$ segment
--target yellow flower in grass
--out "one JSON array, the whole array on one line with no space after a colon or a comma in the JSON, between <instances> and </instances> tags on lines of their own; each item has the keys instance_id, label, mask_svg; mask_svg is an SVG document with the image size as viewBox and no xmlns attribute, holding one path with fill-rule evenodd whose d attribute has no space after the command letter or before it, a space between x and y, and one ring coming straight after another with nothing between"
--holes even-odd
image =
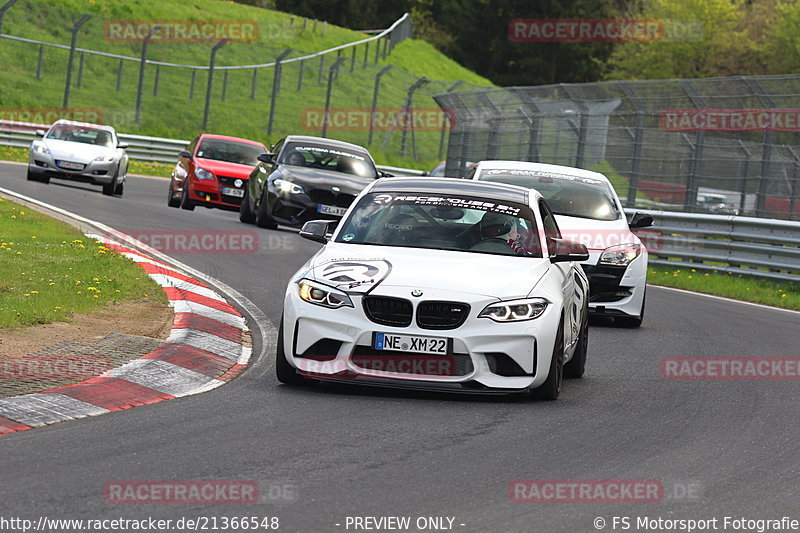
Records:
<instances>
[{"instance_id":1,"label":"yellow flower in grass","mask_svg":"<svg viewBox=\"0 0 800 533\"><path fill-rule=\"evenodd\" d=\"M50 282L49 285L52 286L53 286L57 284L54 282Z\"/></svg>"},{"instance_id":2,"label":"yellow flower in grass","mask_svg":"<svg viewBox=\"0 0 800 533\"><path fill-rule=\"evenodd\" d=\"M38 291L32 290L34 291L30 291L31 294L38 294Z\"/></svg>"},{"instance_id":3,"label":"yellow flower in grass","mask_svg":"<svg viewBox=\"0 0 800 533\"><path fill-rule=\"evenodd\" d=\"M60 306L57 306L53 309L58 310L62 309L61 308Z\"/></svg>"}]
</instances>

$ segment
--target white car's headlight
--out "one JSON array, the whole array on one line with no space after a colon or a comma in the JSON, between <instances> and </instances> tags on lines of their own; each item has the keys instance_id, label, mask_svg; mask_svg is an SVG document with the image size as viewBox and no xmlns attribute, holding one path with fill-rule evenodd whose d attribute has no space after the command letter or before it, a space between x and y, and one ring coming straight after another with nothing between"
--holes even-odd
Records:
<instances>
[{"instance_id":1,"label":"white car's headlight","mask_svg":"<svg viewBox=\"0 0 800 533\"><path fill-rule=\"evenodd\" d=\"M100 156L96 158L93 160L96 162L104 162L109 163L114 161L114 156Z\"/></svg>"},{"instance_id":2,"label":"white car's headlight","mask_svg":"<svg viewBox=\"0 0 800 533\"><path fill-rule=\"evenodd\" d=\"M599 264L615 266L627 266L641 254L641 245L631 243L612 246L605 249L602 253L599 260Z\"/></svg>"},{"instance_id":3,"label":"white car's headlight","mask_svg":"<svg viewBox=\"0 0 800 533\"><path fill-rule=\"evenodd\" d=\"M301 299L310 303L328 308L334 309L342 307L354 307L350 297L345 293L328 286L311 281L312 280L303 279L297 282L298 290L298 294Z\"/></svg>"},{"instance_id":4,"label":"white car's headlight","mask_svg":"<svg viewBox=\"0 0 800 533\"><path fill-rule=\"evenodd\" d=\"M478 316L480 318L489 318L497 322L512 322L530 320L538 318L546 309L550 303L547 299L536 297L538 298L530 298L513 300L500 302L488 305Z\"/></svg>"},{"instance_id":5,"label":"white car's headlight","mask_svg":"<svg viewBox=\"0 0 800 533\"><path fill-rule=\"evenodd\" d=\"M43 144L41 143L37 143L32 146L32 150L37 153L42 154L49 154L50 150Z\"/></svg>"},{"instance_id":6,"label":"white car's headlight","mask_svg":"<svg viewBox=\"0 0 800 533\"><path fill-rule=\"evenodd\" d=\"M275 179L273 182L274 185L279 191L294 194L301 194L305 193L305 191L302 186L301 186L289 181L281 179Z\"/></svg>"},{"instance_id":7,"label":"white car's headlight","mask_svg":"<svg viewBox=\"0 0 800 533\"><path fill-rule=\"evenodd\" d=\"M214 180L215 178L213 174L209 171L202 168L196 168L195 171L195 176L200 180Z\"/></svg>"}]
</instances>

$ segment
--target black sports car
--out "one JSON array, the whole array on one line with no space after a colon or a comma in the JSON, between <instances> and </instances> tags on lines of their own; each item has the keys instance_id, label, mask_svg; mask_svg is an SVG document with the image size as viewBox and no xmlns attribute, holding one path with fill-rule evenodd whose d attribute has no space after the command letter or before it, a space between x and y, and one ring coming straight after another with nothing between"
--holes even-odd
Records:
<instances>
[{"instance_id":1,"label":"black sports car","mask_svg":"<svg viewBox=\"0 0 800 533\"><path fill-rule=\"evenodd\" d=\"M260 155L258 164L250 175L240 209L240 221L247 223L254 223L260 227L275 228L278 224L300 227L309 220L324 219L338 220L342 217L358 193L374 180L387 175L378 171L369 152L360 146L340 141L315 137L294 135L285 137L273 146L271 152Z\"/></svg>"}]
</instances>

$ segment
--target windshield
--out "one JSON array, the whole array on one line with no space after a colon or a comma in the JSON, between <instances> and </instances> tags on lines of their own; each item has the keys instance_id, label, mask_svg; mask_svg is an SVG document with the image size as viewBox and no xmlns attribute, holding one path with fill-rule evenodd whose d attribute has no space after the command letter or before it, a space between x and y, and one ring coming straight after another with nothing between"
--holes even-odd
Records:
<instances>
[{"instance_id":1,"label":"windshield","mask_svg":"<svg viewBox=\"0 0 800 533\"><path fill-rule=\"evenodd\" d=\"M521 204L490 201L480 198L452 195L446 197L384 193L373 193L363 196L339 231L335 242L389 246L434 249L516 256L542 257L538 233L533 214L530 208Z\"/></svg>"},{"instance_id":2,"label":"windshield","mask_svg":"<svg viewBox=\"0 0 800 533\"><path fill-rule=\"evenodd\" d=\"M327 146L310 143L303 143L298 142L288 144L283 151L278 163L283 165L298 166L345 173L373 179L377 177L377 172L372 162L364 153L360 153L339 147Z\"/></svg>"},{"instance_id":3,"label":"windshield","mask_svg":"<svg viewBox=\"0 0 800 533\"><path fill-rule=\"evenodd\" d=\"M559 215L608 221L617 220L622 216L614 199L613 192L605 181L545 171L500 169L482 169L479 180L512 184L537 190L545 199L555 214Z\"/></svg>"},{"instance_id":4,"label":"windshield","mask_svg":"<svg viewBox=\"0 0 800 533\"><path fill-rule=\"evenodd\" d=\"M49 139L89 144L111 148L115 148L113 136L109 131L97 128L75 125L62 124L52 127L45 137Z\"/></svg>"},{"instance_id":5,"label":"windshield","mask_svg":"<svg viewBox=\"0 0 800 533\"><path fill-rule=\"evenodd\" d=\"M201 141L197 151L196 157L251 166L256 166L258 163L257 157L266 151L265 147L259 145L222 139L206 138Z\"/></svg>"}]
</instances>

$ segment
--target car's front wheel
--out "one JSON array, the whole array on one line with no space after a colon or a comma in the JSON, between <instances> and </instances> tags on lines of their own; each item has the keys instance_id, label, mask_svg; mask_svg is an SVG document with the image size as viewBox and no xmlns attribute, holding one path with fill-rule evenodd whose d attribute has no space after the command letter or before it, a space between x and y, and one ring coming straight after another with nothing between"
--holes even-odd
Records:
<instances>
[{"instance_id":1,"label":"car's front wheel","mask_svg":"<svg viewBox=\"0 0 800 533\"><path fill-rule=\"evenodd\" d=\"M531 394L534 399L548 401L556 400L560 393L563 380L564 368L563 359L564 347L563 318L557 331L555 344L550 364L548 376L544 383L537 388L532 390Z\"/></svg>"},{"instance_id":2,"label":"car's front wheel","mask_svg":"<svg viewBox=\"0 0 800 533\"><path fill-rule=\"evenodd\" d=\"M180 204L180 208L186 210L190 210L188 211L194 210L195 206L194 202L189 198L189 186L188 179L184 182L183 191L181 197Z\"/></svg>"},{"instance_id":3,"label":"car's front wheel","mask_svg":"<svg viewBox=\"0 0 800 533\"><path fill-rule=\"evenodd\" d=\"M168 201L167 203L168 207L177 208L180 206L181 201L179 198L175 198L173 182L171 179L168 191Z\"/></svg>"},{"instance_id":4,"label":"car's front wheel","mask_svg":"<svg viewBox=\"0 0 800 533\"><path fill-rule=\"evenodd\" d=\"M315 384L317 380L307 378L299 374L297 370L289 364L285 355L283 337L283 318L282 316L278 331L278 336L276 352L276 377L282 383L289 385Z\"/></svg>"},{"instance_id":5,"label":"car's front wheel","mask_svg":"<svg viewBox=\"0 0 800 533\"><path fill-rule=\"evenodd\" d=\"M102 186L102 194L108 196L113 196L115 192L117 185L117 177L115 176L111 182Z\"/></svg>"},{"instance_id":6,"label":"car's front wheel","mask_svg":"<svg viewBox=\"0 0 800 533\"><path fill-rule=\"evenodd\" d=\"M255 220L255 216L252 211L250 204L249 195L249 187L244 188L244 195L240 207L239 218L242 223L247 223L252 224Z\"/></svg>"},{"instance_id":7,"label":"car's front wheel","mask_svg":"<svg viewBox=\"0 0 800 533\"><path fill-rule=\"evenodd\" d=\"M575 349L572 359L564 365L564 377L574 379L582 377L585 371L585 366L587 357L588 345L588 334L589 330L588 323L588 304L584 309L584 315L578 337L578 343Z\"/></svg>"},{"instance_id":8,"label":"car's front wheel","mask_svg":"<svg viewBox=\"0 0 800 533\"><path fill-rule=\"evenodd\" d=\"M255 219L255 223L258 227L272 229L276 229L278 225L268 212L268 203L266 197L262 197L261 201L256 209Z\"/></svg>"}]
</instances>

